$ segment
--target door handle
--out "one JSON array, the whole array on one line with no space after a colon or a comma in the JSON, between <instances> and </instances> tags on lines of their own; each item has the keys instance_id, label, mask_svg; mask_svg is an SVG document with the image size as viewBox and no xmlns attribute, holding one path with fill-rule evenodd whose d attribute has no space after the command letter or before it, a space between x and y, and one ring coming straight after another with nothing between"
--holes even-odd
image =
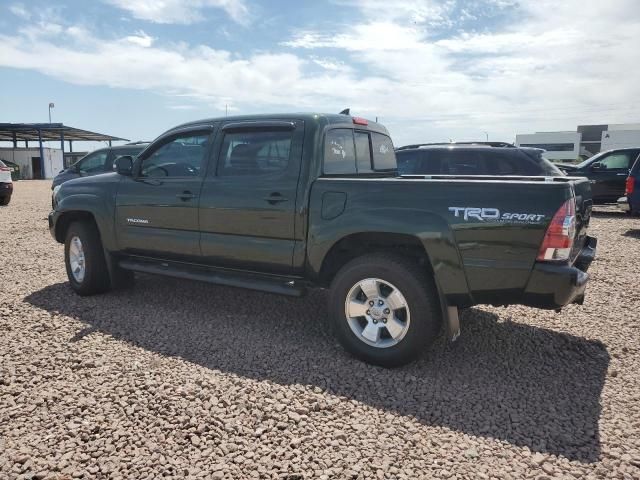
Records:
<instances>
[{"instance_id":1,"label":"door handle","mask_svg":"<svg viewBox=\"0 0 640 480\"><path fill-rule=\"evenodd\" d=\"M273 205L279 203L288 201L288 199L277 192L275 192L269 195L270 196L263 197L263 201L264 200Z\"/></svg>"},{"instance_id":2,"label":"door handle","mask_svg":"<svg viewBox=\"0 0 640 480\"><path fill-rule=\"evenodd\" d=\"M195 195L188 191L185 191L181 193L176 195L176 197L184 201L190 200L196 198L196 195Z\"/></svg>"}]
</instances>

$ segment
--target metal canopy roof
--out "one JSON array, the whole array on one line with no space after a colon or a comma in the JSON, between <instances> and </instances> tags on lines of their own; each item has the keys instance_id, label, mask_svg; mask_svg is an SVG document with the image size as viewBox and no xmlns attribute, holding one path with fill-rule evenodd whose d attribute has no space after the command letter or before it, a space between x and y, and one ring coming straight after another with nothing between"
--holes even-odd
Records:
<instances>
[{"instance_id":1,"label":"metal canopy roof","mask_svg":"<svg viewBox=\"0 0 640 480\"><path fill-rule=\"evenodd\" d=\"M38 141L40 132L42 141L54 141L63 139L66 141L130 141L127 139L113 136L80 129L64 125L60 123L0 123L0 141Z\"/></svg>"}]
</instances>

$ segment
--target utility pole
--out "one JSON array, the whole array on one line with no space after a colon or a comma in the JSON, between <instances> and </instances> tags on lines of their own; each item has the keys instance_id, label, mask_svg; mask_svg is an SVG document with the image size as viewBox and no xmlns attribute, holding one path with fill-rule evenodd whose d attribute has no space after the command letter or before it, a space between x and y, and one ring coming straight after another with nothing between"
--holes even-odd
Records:
<instances>
[{"instance_id":1,"label":"utility pole","mask_svg":"<svg viewBox=\"0 0 640 480\"><path fill-rule=\"evenodd\" d=\"M225 104L225 117L229 116L228 115L228 104Z\"/></svg>"},{"instance_id":2,"label":"utility pole","mask_svg":"<svg viewBox=\"0 0 640 480\"><path fill-rule=\"evenodd\" d=\"M55 107L55 106L53 102L50 102L49 105L49 122L51 125L51 109Z\"/></svg>"},{"instance_id":3,"label":"utility pole","mask_svg":"<svg viewBox=\"0 0 640 480\"><path fill-rule=\"evenodd\" d=\"M486 138L487 143L489 140L488 132L484 131Z\"/></svg>"}]
</instances>

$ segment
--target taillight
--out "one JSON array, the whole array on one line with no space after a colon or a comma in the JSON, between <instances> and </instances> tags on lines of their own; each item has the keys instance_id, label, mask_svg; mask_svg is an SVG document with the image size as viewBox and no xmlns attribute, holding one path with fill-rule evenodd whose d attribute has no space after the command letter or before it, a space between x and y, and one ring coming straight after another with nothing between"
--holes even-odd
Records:
<instances>
[{"instance_id":1,"label":"taillight","mask_svg":"<svg viewBox=\"0 0 640 480\"><path fill-rule=\"evenodd\" d=\"M633 193L635 184L635 178L631 176L628 176L626 180L625 187L625 195L629 195Z\"/></svg>"},{"instance_id":2,"label":"taillight","mask_svg":"<svg viewBox=\"0 0 640 480\"><path fill-rule=\"evenodd\" d=\"M555 214L548 227L538 254L537 261L565 261L569 259L573 245L576 227L575 214L575 201L572 197L564 203Z\"/></svg>"}]
</instances>

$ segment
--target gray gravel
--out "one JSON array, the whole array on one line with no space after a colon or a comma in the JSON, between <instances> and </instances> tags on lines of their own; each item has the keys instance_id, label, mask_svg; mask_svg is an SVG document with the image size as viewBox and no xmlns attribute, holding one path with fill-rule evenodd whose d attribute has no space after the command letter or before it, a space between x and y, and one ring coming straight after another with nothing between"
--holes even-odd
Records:
<instances>
[{"instance_id":1,"label":"gray gravel","mask_svg":"<svg viewBox=\"0 0 640 480\"><path fill-rule=\"evenodd\" d=\"M591 226L600 243L585 306L570 306L559 314L522 307L469 309L462 315L462 338L455 346L440 340L419 362L393 371L369 366L347 356L325 331L325 296L321 291L301 300L164 278L139 277L135 290L87 298L76 297L67 285L63 264L63 248L49 237L46 220L50 198L49 182L17 181L11 206L0 208L0 465L0 478L339 478L482 478L640 478L640 219L630 219L609 208L596 213Z\"/></svg>"}]
</instances>

